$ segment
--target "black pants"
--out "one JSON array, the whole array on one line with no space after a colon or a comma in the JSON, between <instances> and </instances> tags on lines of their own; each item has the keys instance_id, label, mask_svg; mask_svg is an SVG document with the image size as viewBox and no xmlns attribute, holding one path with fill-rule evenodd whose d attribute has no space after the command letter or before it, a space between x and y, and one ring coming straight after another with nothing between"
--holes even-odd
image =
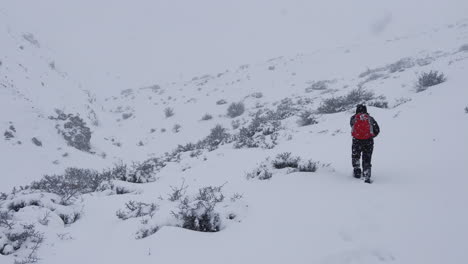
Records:
<instances>
[{"instance_id":1,"label":"black pants","mask_svg":"<svg viewBox=\"0 0 468 264\"><path fill-rule=\"evenodd\" d=\"M362 166L364 177L371 177L371 169L372 165L371 163L374 144L374 140L372 139L361 140L353 138L352 145L352 163L354 170L354 175L360 177L361 173L361 154L362 156Z\"/></svg>"}]
</instances>

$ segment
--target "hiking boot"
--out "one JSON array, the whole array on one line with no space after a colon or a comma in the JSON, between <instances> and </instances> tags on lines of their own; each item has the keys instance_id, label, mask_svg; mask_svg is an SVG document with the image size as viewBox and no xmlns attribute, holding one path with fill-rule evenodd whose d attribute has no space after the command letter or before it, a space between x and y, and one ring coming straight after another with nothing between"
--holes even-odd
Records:
<instances>
[{"instance_id":1,"label":"hiking boot","mask_svg":"<svg viewBox=\"0 0 468 264\"><path fill-rule=\"evenodd\" d=\"M371 177L371 170L370 168L366 168L368 169L364 170L363 175L365 179L365 183L372 183L372 180L370 179Z\"/></svg>"},{"instance_id":2,"label":"hiking boot","mask_svg":"<svg viewBox=\"0 0 468 264\"><path fill-rule=\"evenodd\" d=\"M354 177L358 179L361 178L361 169L359 168L354 168Z\"/></svg>"}]
</instances>

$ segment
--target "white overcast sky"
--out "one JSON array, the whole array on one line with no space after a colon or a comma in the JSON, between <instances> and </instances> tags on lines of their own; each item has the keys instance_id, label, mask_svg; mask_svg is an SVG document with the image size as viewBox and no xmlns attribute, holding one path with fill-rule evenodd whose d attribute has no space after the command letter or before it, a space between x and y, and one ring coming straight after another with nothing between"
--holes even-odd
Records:
<instances>
[{"instance_id":1,"label":"white overcast sky","mask_svg":"<svg viewBox=\"0 0 468 264\"><path fill-rule=\"evenodd\" d=\"M215 73L240 64L260 61L273 57L313 51L319 48L345 45L390 37L426 29L434 25L443 25L468 17L468 0L462 0L412 0L333 0L321 1L289 0L285 1L273 0L133 0L85 0L75 1L53 0L32 1L18 0L0 0L0 11L8 15L6 23L23 31L33 32L41 42L56 54L58 63L83 82L97 84L102 76L111 77L119 76L123 86L137 86L165 80L184 78L206 73Z\"/></svg>"}]
</instances>

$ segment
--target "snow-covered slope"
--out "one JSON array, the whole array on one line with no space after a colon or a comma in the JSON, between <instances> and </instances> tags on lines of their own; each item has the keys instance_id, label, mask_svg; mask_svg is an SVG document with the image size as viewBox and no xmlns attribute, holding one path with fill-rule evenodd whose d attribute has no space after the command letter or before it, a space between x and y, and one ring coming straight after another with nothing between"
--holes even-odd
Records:
<instances>
[{"instance_id":1,"label":"snow-covered slope","mask_svg":"<svg viewBox=\"0 0 468 264\"><path fill-rule=\"evenodd\" d=\"M210 151L206 149L186 151L165 161L164 167L156 172L152 183L113 182L129 192L120 196L114 187L84 195L71 206L59 204L56 196L34 193L25 195L23 191L4 198L2 209L9 208L16 220L28 223L51 213L48 225L35 223L38 230L46 235L37 253L43 263L158 263L203 263L459 263L468 258L464 241L468 234L468 214L463 210L468 200L466 174L468 170L468 115L464 109L468 104L467 76L468 60L468 21L461 21L415 35L400 37L386 41L318 51L289 58L281 57L180 82L162 83L146 87L134 87L103 98L88 93L63 72L50 64L53 60L32 37L4 28L0 36L8 49L1 65L1 123L6 132L13 123L15 139L0 140L2 167L2 191L40 179L44 173L61 173L68 166L103 169L121 160L125 163L159 157L180 145L204 139L216 124L221 124L233 136L250 123L257 111L285 107L291 115L280 119L281 126L273 135L266 133L265 148L234 148L235 142L229 141ZM331 114L316 114L317 124L301 127L296 122L300 113L307 110L316 111L327 98L345 95L358 87L374 92L379 102L387 102L388 108L369 107L369 112L378 120L382 131L376 141L373 163L374 185L365 185L351 176L349 121L353 109ZM171 201L167 198L173 187L182 185L190 198L203 186L221 186L226 198L215 207L221 218L221 231L214 233L197 232L177 227L180 221L174 216L182 204L179 199ZM90 153L69 147L55 129L56 121L47 117L55 114L55 108L67 113L80 113L92 132ZM285 152L318 162L317 172L302 172L269 168L273 174L270 180L248 179L245 174ZM122 220L115 215L131 200L158 204L154 214ZM415 87L418 75L433 70L443 72L448 81L416 94ZM243 102L247 111L235 119L227 117L227 108L232 102ZM72 224L64 225L65 216L81 211L81 218ZM135 239L141 230L154 228L158 231L142 239ZM31 249L19 248L17 259L27 256ZM40 138L44 146L38 147L30 142L32 137ZM0 255L0 262L14 261L12 255ZM165 108L172 108L175 115L166 117ZM14 207L22 201L31 206ZM201 120L207 112L213 119Z\"/></svg>"}]
</instances>

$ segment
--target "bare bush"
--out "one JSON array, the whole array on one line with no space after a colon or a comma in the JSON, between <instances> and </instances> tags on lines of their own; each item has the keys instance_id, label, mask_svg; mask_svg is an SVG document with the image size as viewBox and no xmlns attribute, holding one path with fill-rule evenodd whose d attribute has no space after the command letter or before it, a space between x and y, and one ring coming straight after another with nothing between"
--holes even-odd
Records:
<instances>
[{"instance_id":1,"label":"bare bush","mask_svg":"<svg viewBox=\"0 0 468 264\"><path fill-rule=\"evenodd\" d=\"M13 219L13 217L11 213L7 211L0 211L0 227L5 227L9 229L12 229L14 224Z\"/></svg>"},{"instance_id":2,"label":"bare bush","mask_svg":"<svg viewBox=\"0 0 468 264\"><path fill-rule=\"evenodd\" d=\"M75 168L66 168L64 175L45 175L41 180L33 182L31 185L31 189L38 190L45 192L57 194L61 197L61 204L68 204L74 200L79 196L86 193L90 193L96 191L101 183L110 179L108 174L100 174L94 170Z\"/></svg>"},{"instance_id":3,"label":"bare bush","mask_svg":"<svg viewBox=\"0 0 468 264\"><path fill-rule=\"evenodd\" d=\"M155 213L159 208L159 205L158 205L154 203L147 203L132 201L130 201L125 204L125 208L123 210L119 210L115 213L119 219L126 220L132 218L136 218L140 217L147 216L153 217Z\"/></svg>"},{"instance_id":4,"label":"bare bush","mask_svg":"<svg viewBox=\"0 0 468 264\"><path fill-rule=\"evenodd\" d=\"M466 106L464 110L466 111L464 112L468 114L468 106L467 107Z\"/></svg>"},{"instance_id":5,"label":"bare bush","mask_svg":"<svg viewBox=\"0 0 468 264\"><path fill-rule=\"evenodd\" d=\"M447 79L443 73L439 73L438 71L431 71L428 73L424 73L419 76L418 79L416 87L416 92L420 92L424 91L429 87L437 85L442 83L446 81Z\"/></svg>"},{"instance_id":6,"label":"bare bush","mask_svg":"<svg viewBox=\"0 0 468 264\"><path fill-rule=\"evenodd\" d=\"M185 181L184 179L181 185L182 186L176 187L170 186L170 187L172 191L169 195L168 200L173 202L179 200L184 196L185 196L186 190L189 187L185 185Z\"/></svg>"},{"instance_id":7,"label":"bare bush","mask_svg":"<svg viewBox=\"0 0 468 264\"><path fill-rule=\"evenodd\" d=\"M231 103L228 108L227 111L227 115L228 117L233 118L237 117L243 114L245 110L245 108L244 103L240 102L236 103Z\"/></svg>"}]
</instances>

